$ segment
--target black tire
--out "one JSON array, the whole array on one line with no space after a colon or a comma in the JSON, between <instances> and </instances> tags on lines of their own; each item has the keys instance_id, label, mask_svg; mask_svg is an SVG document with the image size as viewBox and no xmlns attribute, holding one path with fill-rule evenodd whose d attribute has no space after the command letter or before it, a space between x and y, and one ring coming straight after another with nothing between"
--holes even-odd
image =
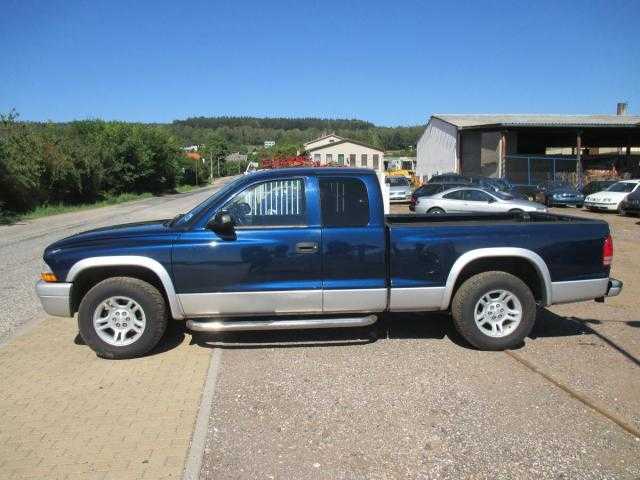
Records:
<instances>
[{"instance_id":1,"label":"black tire","mask_svg":"<svg viewBox=\"0 0 640 480\"><path fill-rule=\"evenodd\" d=\"M577 208L581 209L583 206L583 204L576 204L576 208Z\"/></svg>"},{"instance_id":2,"label":"black tire","mask_svg":"<svg viewBox=\"0 0 640 480\"><path fill-rule=\"evenodd\" d=\"M90 289L80 303L78 314L78 322L80 334L85 343L100 357L111 359L122 359L139 357L147 353L156 346L162 337L166 329L168 318L167 308L163 295L152 285L139 279L127 277L113 277L100 282ZM121 297L119 296L131 298L140 306L146 318L146 325L140 336L129 345L112 345L104 341L98 334L93 324L93 314L103 301L111 297Z\"/></svg>"},{"instance_id":3,"label":"black tire","mask_svg":"<svg viewBox=\"0 0 640 480\"><path fill-rule=\"evenodd\" d=\"M441 208L437 207L433 207L426 212L429 214L445 214L446 212Z\"/></svg>"},{"instance_id":4,"label":"black tire","mask_svg":"<svg viewBox=\"0 0 640 480\"><path fill-rule=\"evenodd\" d=\"M483 350L503 350L516 347L521 345L534 326L536 315L536 305L534 297L529 287L517 277L508 273L499 271L490 271L475 275L466 280L458 289L452 301L451 310L454 326L463 338L476 348ZM494 290L505 290L512 293L519 301L522 307L522 314L520 322L510 334L500 337L493 337L485 333L476 324L474 315L476 306L481 298Z\"/></svg>"},{"instance_id":5,"label":"black tire","mask_svg":"<svg viewBox=\"0 0 640 480\"><path fill-rule=\"evenodd\" d=\"M523 213L523 210L515 208L516 209L512 209L507 212L509 213L514 214L518 213L517 214Z\"/></svg>"}]
</instances>

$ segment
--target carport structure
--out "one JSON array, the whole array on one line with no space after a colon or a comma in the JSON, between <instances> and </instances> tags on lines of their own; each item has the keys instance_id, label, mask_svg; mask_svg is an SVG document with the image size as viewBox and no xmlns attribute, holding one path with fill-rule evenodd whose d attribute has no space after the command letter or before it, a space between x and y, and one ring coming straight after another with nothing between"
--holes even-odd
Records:
<instances>
[{"instance_id":1,"label":"carport structure","mask_svg":"<svg viewBox=\"0 0 640 480\"><path fill-rule=\"evenodd\" d=\"M418 145L417 171L420 176L428 176L445 171L454 171L467 175L480 175L506 178L517 184L533 184L553 179L561 178L581 184L586 170L592 175L639 175L640 145L640 116L614 115L481 115L433 115ZM433 164L440 172L434 171Z\"/></svg>"}]
</instances>

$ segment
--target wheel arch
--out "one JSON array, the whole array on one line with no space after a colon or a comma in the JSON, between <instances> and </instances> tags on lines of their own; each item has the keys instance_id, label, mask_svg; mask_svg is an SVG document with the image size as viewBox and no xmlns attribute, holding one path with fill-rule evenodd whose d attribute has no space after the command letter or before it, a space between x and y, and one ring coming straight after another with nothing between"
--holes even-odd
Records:
<instances>
[{"instance_id":1,"label":"wheel arch","mask_svg":"<svg viewBox=\"0 0 640 480\"><path fill-rule=\"evenodd\" d=\"M107 278L118 276L126 276L143 280L152 284L161 291L170 309L173 319L184 319L183 310L175 291L171 277L163 265L157 261L148 257L136 256L106 256L104 257L92 257L81 260L74 264L67 274L66 282L73 283L71 298L72 312L76 312L80 302L88 290L97 283Z\"/></svg>"},{"instance_id":2,"label":"wheel arch","mask_svg":"<svg viewBox=\"0 0 640 480\"><path fill-rule=\"evenodd\" d=\"M544 305L549 305L552 297L551 290L551 279L549 270L543 259L536 253L527 249L512 247L496 247L471 250L460 256L454 263L448 275L442 301L441 310L449 309L453 296L462 282L474 274L490 270L505 271L513 274L529 284L534 280L533 289L535 298Z\"/></svg>"}]
</instances>

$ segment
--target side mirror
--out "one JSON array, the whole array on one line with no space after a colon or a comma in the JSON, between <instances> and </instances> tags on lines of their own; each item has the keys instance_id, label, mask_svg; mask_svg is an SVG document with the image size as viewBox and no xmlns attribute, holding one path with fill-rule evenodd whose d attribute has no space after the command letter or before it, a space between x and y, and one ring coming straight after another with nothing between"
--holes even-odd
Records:
<instances>
[{"instance_id":1,"label":"side mirror","mask_svg":"<svg viewBox=\"0 0 640 480\"><path fill-rule=\"evenodd\" d=\"M212 219L207 223L207 228L213 231L223 237L232 237L235 235L234 222L232 217L229 213L225 211L221 211L216 213Z\"/></svg>"}]
</instances>

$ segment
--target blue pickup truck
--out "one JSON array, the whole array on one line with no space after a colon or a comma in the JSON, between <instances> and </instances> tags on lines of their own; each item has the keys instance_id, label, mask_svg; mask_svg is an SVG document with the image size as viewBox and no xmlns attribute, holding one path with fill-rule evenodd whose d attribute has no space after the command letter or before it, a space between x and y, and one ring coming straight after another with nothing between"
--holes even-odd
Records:
<instances>
[{"instance_id":1,"label":"blue pickup truck","mask_svg":"<svg viewBox=\"0 0 640 480\"><path fill-rule=\"evenodd\" d=\"M475 215L385 215L379 179L372 170L345 168L263 170L237 179L191 210L172 219L122 225L88 231L54 243L45 249L42 278L35 287L45 310L49 315L71 317L77 312L80 336L100 357L127 358L144 355L162 339L169 318L186 321L187 327L198 332L352 327L371 325L381 312L450 311L455 327L468 342L479 349L498 350L519 346L533 328L537 306L596 299L619 294L623 283L609 277L614 246L606 222L542 213Z\"/></svg>"}]
</instances>

